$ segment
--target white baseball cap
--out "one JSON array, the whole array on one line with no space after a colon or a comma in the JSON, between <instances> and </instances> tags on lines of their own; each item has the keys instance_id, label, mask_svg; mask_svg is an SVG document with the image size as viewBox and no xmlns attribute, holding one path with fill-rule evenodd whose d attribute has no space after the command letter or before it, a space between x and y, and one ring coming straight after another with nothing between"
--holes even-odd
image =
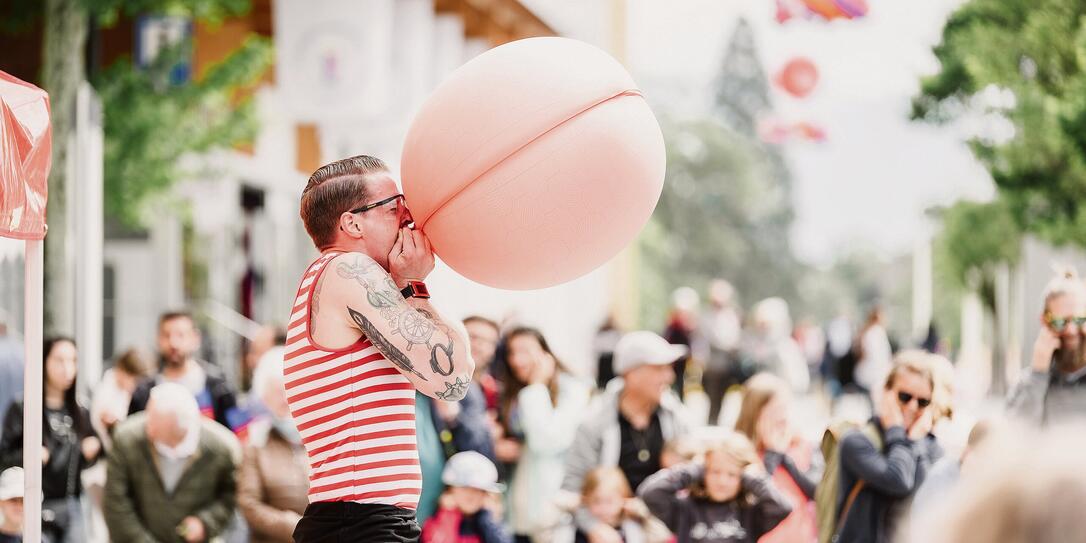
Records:
<instances>
[{"instance_id":1,"label":"white baseball cap","mask_svg":"<svg viewBox=\"0 0 1086 543\"><path fill-rule=\"evenodd\" d=\"M614 353L613 366L616 374L623 375L636 368L645 365L668 365L682 358L688 354L689 350L685 345L672 345L657 334L647 331L638 331L625 334L616 345Z\"/></svg>"},{"instance_id":2,"label":"white baseball cap","mask_svg":"<svg viewBox=\"0 0 1086 543\"><path fill-rule=\"evenodd\" d=\"M490 492L502 492L505 486L498 483L498 473L496 467L486 456L474 451L464 451L454 455L446 462L442 476L442 482L451 487L464 487L473 488Z\"/></svg>"},{"instance_id":3,"label":"white baseball cap","mask_svg":"<svg viewBox=\"0 0 1086 543\"><path fill-rule=\"evenodd\" d=\"M16 498L22 498L24 495L24 472L23 468L15 466L7 469L0 473L0 501Z\"/></svg>"}]
</instances>

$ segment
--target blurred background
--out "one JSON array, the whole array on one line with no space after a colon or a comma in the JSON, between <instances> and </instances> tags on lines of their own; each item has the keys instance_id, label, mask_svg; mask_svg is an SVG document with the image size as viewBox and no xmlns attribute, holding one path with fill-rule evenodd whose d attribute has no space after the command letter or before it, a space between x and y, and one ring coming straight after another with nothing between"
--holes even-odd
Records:
<instances>
[{"instance_id":1,"label":"blurred background","mask_svg":"<svg viewBox=\"0 0 1086 543\"><path fill-rule=\"evenodd\" d=\"M265 326L283 325L301 272L316 254L298 218L298 198L309 174L323 163L355 154L373 154L396 166L406 128L428 93L452 70L491 47L531 36L568 36L602 47L627 66L655 110L668 144L667 180L659 206L638 239L605 267L568 284L535 292L505 292L473 284L442 265L430 280L435 305L458 317L473 314L539 326L566 363L594 372L601 329L663 329L709 307L709 282L725 278L744 321L755 319L757 303L772 296L785 301L784 312L766 310L817 367L832 321L853 335L877 306L895 348L925 344L974 369L977 391L1001 393L1021 368L1039 325L1040 291L1056 263L1085 265L1086 213L1079 204L1086 195L1086 79L1075 57L1082 28L1069 2L1008 0L867 1L861 13L819 12L820 2L757 0L75 0L11 0L0 6L0 69L47 89L52 101L55 140L46 243L46 332L74 333L80 347L81 386L91 386L111 358L129 347L153 348L158 314L175 308L192 307L205 337L203 356L239 385L246 355ZM22 244L0 239L0 305L11 338L22 331Z\"/></svg>"}]
</instances>

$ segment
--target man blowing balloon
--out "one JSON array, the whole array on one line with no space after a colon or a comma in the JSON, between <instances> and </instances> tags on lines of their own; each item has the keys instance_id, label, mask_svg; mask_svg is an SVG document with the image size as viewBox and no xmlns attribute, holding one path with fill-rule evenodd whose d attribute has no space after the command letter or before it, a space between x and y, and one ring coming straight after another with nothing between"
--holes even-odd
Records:
<instances>
[{"instance_id":1,"label":"man blowing balloon","mask_svg":"<svg viewBox=\"0 0 1086 543\"><path fill-rule=\"evenodd\" d=\"M357 156L322 166L310 178L301 198L301 218L321 256L304 272L289 322L285 362L286 388L292 416L299 429L310 462L309 504L293 535L296 542L323 541L405 542L418 540L420 531L414 519L422 483L415 437L415 390L443 401L457 401L465 396L474 368L467 339L458 324L438 314L430 304L424 280L434 267L433 250L425 233L411 228L413 219L384 162L371 156Z\"/></svg>"}]
</instances>

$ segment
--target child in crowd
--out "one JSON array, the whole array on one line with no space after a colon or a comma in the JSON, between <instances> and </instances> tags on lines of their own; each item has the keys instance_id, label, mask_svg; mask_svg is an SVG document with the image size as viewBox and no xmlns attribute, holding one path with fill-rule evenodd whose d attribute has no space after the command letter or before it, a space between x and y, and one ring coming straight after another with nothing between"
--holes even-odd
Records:
<instances>
[{"instance_id":1,"label":"child in crowd","mask_svg":"<svg viewBox=\"0 0 1086 543\"><path fill-rule=\"evenodd\" d=\"M23 519L24 473L22 467L11 467L0 473L0 514L2 518L0 522L0 543L22 543Z\"/></svg>"},{"instance_id":2,"label":"child in crowd","mask_svg":"<svg viewBox=\"0 0 1086 543\"><path fill-rule=\"evenodd\" d=\"M493 463L483 455L473 451L466 451L455 454L447 461L441 478L448 488L440 502L440 508L435 516L427 520L423 528L422 543L512 543L512 537L502 525L500 515L496 513L490 503L493 499L493 494L500 493L504 488L497 482L498 473Z\"/></svg>"},{"instance_id":3,"label":"child in crowd","mask_svg":"<svg viewBox=\"0 0 1086 543\"><path fill-rule=\"evenodd\" d=\"M702 452L699 449L699 445L693 438L685 437L680 437L666 442L661 452L661 467L666 469L674 467L684 463L691 462L697 459Z\"/></svg>"},{"instance_id":4,"label":"child in crowd","mask_svg":"<svg viewBox=\"0 0 1086 543\"><path fill-rule=\"evenodd\" d=\"M708 448L703 462L688 463L662 470L645 481L637 492L653 515L662 520L677 537L678 543L753 543L783 520L791 512L792 506L773 484L758 462L754 448L748 439L739 434L732 434Z\"/></svg>"},{"instance_id":5,"label":"child in crowd","mask_svg":"<svg viewBox=\"0 0 1086 543\"><path fill-rule=\"evenodd\" d=\"M640 543L644 541L643 525L649 513L641 503L633 499L633 493L623 472L618 467L600 467L589 472L586 476L582 491L581 503L590 515L600 522L616 529L624 543ZM577 530L573 543L589 543L589 538L584 532Z\"/></svg>"}]
</instances>

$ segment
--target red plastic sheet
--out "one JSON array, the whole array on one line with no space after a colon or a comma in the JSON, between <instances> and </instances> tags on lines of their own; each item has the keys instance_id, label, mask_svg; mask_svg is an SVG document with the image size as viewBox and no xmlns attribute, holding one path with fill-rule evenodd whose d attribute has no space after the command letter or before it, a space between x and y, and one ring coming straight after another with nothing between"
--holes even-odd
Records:
<instances>
[{"instance_id":1,"label":"red plastic sheet","mask_svg":"<svg viewBox=\"0 0 1086 543\"><path fill-rule=\"evenodd\" d=\"M39 240L44 238L46 231L45 215L48 192L47 179L51 163L51 148L52 144L48 93L0 70L0 180L0 236L28 240Z\"/></svg>"}]
</instances>

